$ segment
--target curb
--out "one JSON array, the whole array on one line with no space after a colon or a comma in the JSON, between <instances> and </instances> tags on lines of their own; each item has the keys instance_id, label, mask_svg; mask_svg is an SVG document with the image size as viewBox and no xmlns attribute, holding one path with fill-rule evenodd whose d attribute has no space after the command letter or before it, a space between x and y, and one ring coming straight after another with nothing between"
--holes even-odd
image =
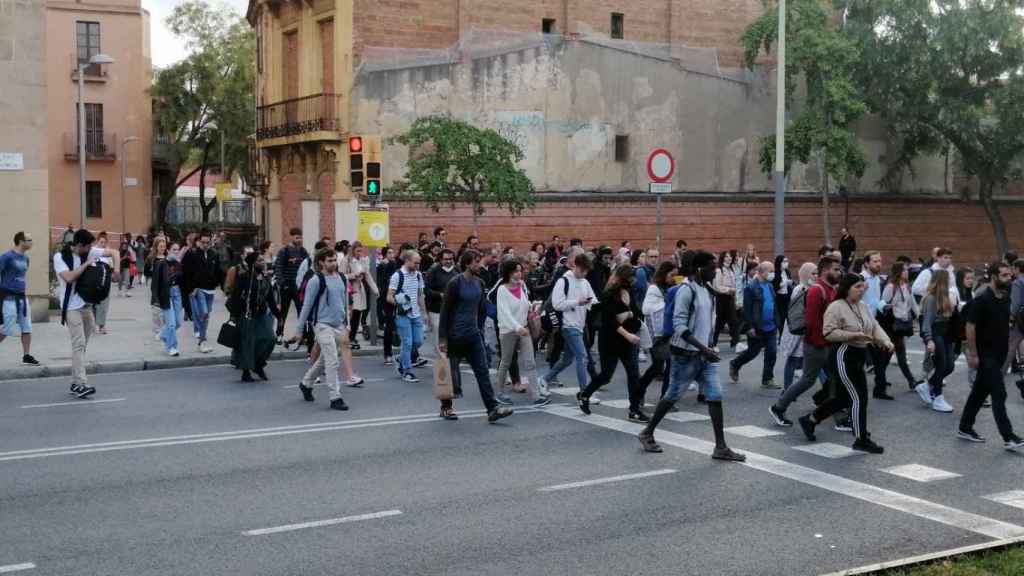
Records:
<instances>
[{"instance_id":1,"label":"curb","mask_svg":"<svg viewBox=\"0 0 1024 576\"><path fill-rule=\"evenodd\" d=\"M956 558L962 556L971 556L983 552L989 552L1017 546L1024 544L1024 535L1008 539L997 540L974 545L946 550L885 562L829 573L821 576L851 576L875 574L883 575L897 569L904 569L936 563L945 560Z\"/></svg>"},{"instance_id":2,"label":"curb","mask_svg":"<svg viewBox=\"0 0 1024 576\"><path fill-rule=\"evenodd\" d=\"M126 361L87 362L86 374L106 374L214 366L229 365L231 358L231 354L212 354L200 356ZM20 367L0 369L0 382L4 381L23 380L69 376L71 372L70 364L58 366ZM270 361L290 361L306 359L306 351L276 351L270 356ZM352 350L353 357L371 357L381 353L381 349L375 348Z\"/></svg>"}]
</instances>

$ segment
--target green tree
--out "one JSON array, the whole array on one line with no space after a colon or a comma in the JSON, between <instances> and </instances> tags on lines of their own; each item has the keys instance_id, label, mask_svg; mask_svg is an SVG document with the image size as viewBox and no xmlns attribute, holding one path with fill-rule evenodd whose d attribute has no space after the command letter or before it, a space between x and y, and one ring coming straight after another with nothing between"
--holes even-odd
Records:
<instances>
[{"instance_id":1,"label":"green tree","mask_svg":"<svg viewBox=\"0 0 1024 576\"><path fill-rule=\"evenodd\" d=\"M846 37L826 5L819 0L788 0L786 18L786 88L787 108L797 111L785 133L786 174L795 160L807 164L819 158L823 163L825 182L822 190L824 235L827 242L830 238L829 176L841 185L850 177L861 177L866 167L865 159L853 131L853 126L868 110L853 78L859 59L858 47ZM741 38L747 66L752 69L761 53L769 54L778 37L778 4L776 0L765 0L765 13L747 28ZM764 173L770 175L775 168L775 133L762 137L760 163ZM803 96L797 100L794 95L799 93Z\"/></svg>"},{"instance_id":2,"label":"green tree","mask_svg":"<svg viewBox=\"0 0 1024 576\"><path fill-rule=\"evenodd\" d=\"M525 156L520 148L491 129L483 129L446 116L430 116L416 119L409 131L391 140L409 148L410 156L405 177L394 185L395 191L401 196L423 201L436 212L444 205L468 204L473 208L474 232L477 232L477 218L485 213L485 204L492 203L500 207L506 207L513 216L519 215L534 204L535 187L518 164Z\"/></svg>"},{"instance_id":3,"label":"green tree","mask_svg":"<svg viewBox=\"0 0 1024 576\"><path fill-rule=\"evenodd\" d=\"M252 29L245 20L223 5L214 7L202 0L187 0L175 8L166 21L169 28L175 35L185 40L189 55L183 60L157 72L152 89L156 130L173 144L181 164L191 168L175 181L173 188L160 191L158 222L163 223L168 203L185 180L197 173L201 176L199 189L203 223L217 204L216 197L206 200L205 175L212 167L220 167L224 178L232 178L237 172L247 181L250 173L247 139L254 126L255 43ZM173 173L178 176L181 166L172 166ZM220 166L222 142L224 166Z\"/></svg>"},{"instance_id":4,"label":"green tree","mask_svg":"<svg viewBox=\"0 0 1024 576\"><path fill-rule=\"evenodd\" d=\"M901 151L894 164L899 168L908 167L911 160L919 155L940 153L947 145L952 147L963 170L979 181L979 200L988 215L1000 253L1008 249L1006 226L993 192L1020 174L1018 168L1024 142L1024 0L851 0L846 29L862 53L857 82L864 87L868 105L884 119Z\"/></svg>"}]
</instances>

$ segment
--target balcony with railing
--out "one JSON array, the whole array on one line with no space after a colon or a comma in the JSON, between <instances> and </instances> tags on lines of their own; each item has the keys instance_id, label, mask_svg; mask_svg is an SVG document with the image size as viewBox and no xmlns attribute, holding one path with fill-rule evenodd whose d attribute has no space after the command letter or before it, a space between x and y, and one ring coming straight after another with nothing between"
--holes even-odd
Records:
<instances>
[{"instance_id":1,"label":"balcony with railing","mask_svg":"<svg viewBox=\"0 0 1024 576\"><path fill-rule=\"evenodd\" d=\"M115 161L117 157L117 135L113 133L99 133L94 132L86 134L85 148L86 152L86 159L90 161ZM65 161L79 161L79 141L76 133L66 131L63 136L63 146Z\"/></svg>"},{"instance_id":2,"label":"balcony with railing","mask_svg":"<svg viewBox=\"0 0 1024 576\"><path fill-rule=\"evenodd\" d=\"M85 63L84 70L84 78L85 82L90 83L98 82L103 83L107 81L107 69L105 64L93 64ZM78 82L78 71L79 61L77 52L72 52L69 56L70 77L73 82Z\"/></svg>"},{"instance_id":3,"label":"balcony with railing","mask_svg":"<svg viewBox=\"0 0 1024 576\"><path fill-rule=\"evenodd\" d=\"M248 175L249 187L256 195L264 195L269 185L269 168L265 157L256 144L256 139L255 135L250 135L247 139L247 146L249 157L249 168L250 174Z\"/></svg>"},{"instance_id":4,"label":"balcony with railing","mask_svg":"<svg viewBox=\"0 0 1024 576\"><path fill-rule=\"evenodd\" d=\"M342 96L338 94L324 93L304 97L291 99L258 107L256 138L258 146L268 146L284 144L300 141L339 140L342 128L340 119L343 102Z\"/></svg>"}]
</instances>

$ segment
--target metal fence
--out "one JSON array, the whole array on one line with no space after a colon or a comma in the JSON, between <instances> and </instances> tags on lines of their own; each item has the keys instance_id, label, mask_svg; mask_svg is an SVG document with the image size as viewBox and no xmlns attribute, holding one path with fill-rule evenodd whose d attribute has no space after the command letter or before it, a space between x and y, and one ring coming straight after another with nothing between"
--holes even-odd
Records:
<instances>
[{"instance_id":1,"label":"metal fence","mask_svg":"<svg viewBox=\"0 0 1024 576\"><path fill-rule=\"evenodd\" d=\"M231 224L254 224L253 198L223 201L222 206L216 207L210 212L209 221ZM198 198L182 197L176 197L168 204L166 219L167 223L176 225L181 224L202 222L202 209Z\"/></svg>"}]
</instances>

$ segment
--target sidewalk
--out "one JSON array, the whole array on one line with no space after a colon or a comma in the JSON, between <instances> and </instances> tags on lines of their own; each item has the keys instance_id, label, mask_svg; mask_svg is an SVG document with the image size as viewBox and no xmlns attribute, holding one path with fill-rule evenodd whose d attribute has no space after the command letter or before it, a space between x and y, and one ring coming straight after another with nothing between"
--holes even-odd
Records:
<instances>
[{"instance_id":1,"label":"sidewalk","mask_svg":"<svg viewBox=\"0 0 1024 576\"><path fill-rule=\"evenodd\" d=\"M115 288L112 292L106 335L93 333L88 346L87 356L87 372L91 374L152 370L193 366L229 364L231 350L215 343L220 327L227 319L224 295L218 291L211 316L208 336L214 351L208 354L200 354L190 321L178 330L180 357L170 358L164 351L163 344L154 339L150 305L150 287L135 287L131 298L118 296ZM22 350L19 337L7 338L0 346L0 381L70 375L71 354L70 341L66 327L61 325L59 312L51 311L50 322L33 324L32 354L42 363L41 367L22 366L21 362ZM306 358L305 350L285 351L283 347L278 347L271 360ZM353 352L355 356L380 355L380 348L363 343L362 350ZM289 315L289 327L285 336L290 335L295 316L293 309Z\"/></svg>"}]
</instances>

